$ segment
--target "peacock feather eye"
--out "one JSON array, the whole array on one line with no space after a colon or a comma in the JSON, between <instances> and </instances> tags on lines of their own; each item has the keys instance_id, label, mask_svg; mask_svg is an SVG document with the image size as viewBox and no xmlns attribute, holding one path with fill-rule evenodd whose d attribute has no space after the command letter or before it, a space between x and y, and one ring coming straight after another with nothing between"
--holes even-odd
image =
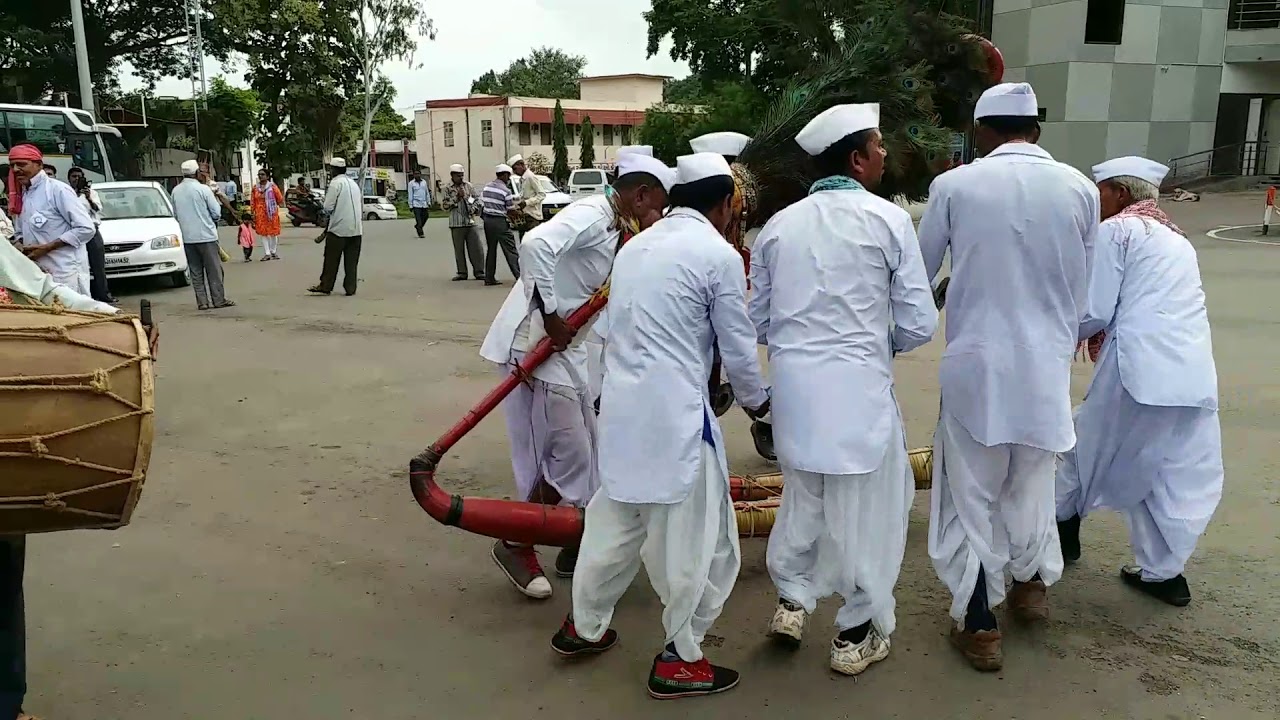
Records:
<instances>
[{"instance_id":1,"label":"peacock feather eye","mask_svg":"<svg viewBox=\"0 0 1280 720\"><path fill-rule=\"evenodd\" d=\"M946 48L947 54L955 54L959 52L960 48L959 43L952 42L947 44Z\"/></svg>"},{"instance_id":2,"label":"peacock feather eye","mask_svg":"<svg viewBox=\"0 0 1280 720\"><path fill-rule=\"evenodd\" d=\"M911 137L915 138L920 136L921 132L920 125L912 124L907 127L907 132Z\"/></svg>"},{"instance_id":3,"label":"peacock feather eye","mask_svg":"<svg viewBox=\"0 0 1280 720\"><path fill-rule=\"evenodd\" d=\"M907 77L902 80L902 86L907 90L913 91L920 87L919 81L915 78L911 77Z\"/></svg>"}]
</instances>

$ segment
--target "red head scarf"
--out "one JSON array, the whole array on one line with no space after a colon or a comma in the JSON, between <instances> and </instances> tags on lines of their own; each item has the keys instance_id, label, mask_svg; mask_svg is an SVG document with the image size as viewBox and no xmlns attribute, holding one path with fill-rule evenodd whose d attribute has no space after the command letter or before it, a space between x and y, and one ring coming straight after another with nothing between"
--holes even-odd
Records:
<instances>
[{"instance_id":1,"label":"red head scarf","mask_svg":"<svg viewBox=\"0 0 1280 720\"><path fill-rule=\"evenodd\" d=\"M36 146L29 144L19 144L10 149L9 154L10 163L14 160L21 160L39 163L43 164L43 154ZM10 165L8 179L10 202L10 215L15 218L22 212L22 205L23 189L19 186L13 170Z\"/></svg>"}]
</instances>

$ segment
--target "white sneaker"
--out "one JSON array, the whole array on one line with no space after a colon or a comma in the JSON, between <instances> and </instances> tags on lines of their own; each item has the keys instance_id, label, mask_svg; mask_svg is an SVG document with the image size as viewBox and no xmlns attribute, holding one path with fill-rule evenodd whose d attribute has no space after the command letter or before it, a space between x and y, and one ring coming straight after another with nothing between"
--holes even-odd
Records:
<instances>
[{"instance_id":1,"label":"white sneaker","mask_svg":"<svg viewBox=\"0 0 1280 720\"><path fill-rule=\"evenodd\" d=\"M838 637L833 639L830 656L830 665L833 670L846 675L855 676L866 670L871 664L886 659L890 650L890 639L881 637L873 626L862 643L856 644L840 640Z\"/></svg>"},{"instance_id":2,"label":"white sneaker","mask_svg":"<svg viewBox=\"0 0 1280 720\"><path fill-rule=\"evenodd\" d=\"M803 609L791 610L783 603L779 603L776 608L769 627L769 635L797 644L801 642L807 617L807 615Z\"/></svg>"}]
</instances>

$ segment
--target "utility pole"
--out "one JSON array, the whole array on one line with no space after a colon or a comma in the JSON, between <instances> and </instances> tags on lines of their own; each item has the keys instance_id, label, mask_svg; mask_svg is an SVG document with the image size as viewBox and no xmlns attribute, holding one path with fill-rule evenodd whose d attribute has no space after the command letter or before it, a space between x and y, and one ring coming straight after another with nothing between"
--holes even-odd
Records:
<instances>
[{"instance_id":1,"label":"utility pole","mask_svg":"<svg viewBox=\"0 0 1280 720\"><path fill-rule=\"evenodd\" d=\"M196 59L199 65L203 109L208 110L207 99L208 90L205 69L203 44L202 37L202 0L192 0L194 15L196 43L195 48L197 54Z\"/></svg>"},{"instance_id":2,"label":"utility pole","mask_svg":"<svg viewBox=\"0 0 1280 720\"><path fill-rule=\"evenodd\" d=\"M81 107L96 118L95 107L84 27L83 12L81 0L70 0L71 15L79 84Z\"/></svg>"}]
</instances>

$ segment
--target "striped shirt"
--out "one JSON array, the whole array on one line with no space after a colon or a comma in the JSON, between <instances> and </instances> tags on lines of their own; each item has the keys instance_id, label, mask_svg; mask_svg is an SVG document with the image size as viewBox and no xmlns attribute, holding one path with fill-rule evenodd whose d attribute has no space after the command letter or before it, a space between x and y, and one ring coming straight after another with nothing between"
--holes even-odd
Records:
<instances>
[{"instance_id":1,"label":"striped shirt","mask_svg":"<svg viewBox=\"0 0 1280 720\"><path fill-rule=\"evenodd\" d=\"M515 207L516 197L509 185L496 178L484 186L481 192L482 211L484 215L491 216L505 217L509 211Z\"/></svg>"},{"instance_id":2,"label":"striped shirt","mask_svg":"<svg viewBox=\"0 0 1280 720\"><path fill-rule=\"evenodd\" d=\"M449 211L449 228L460 228L474 226L473 211L476 200L474 188L469 182L463 181L461 185L463 198L459 198L459 185L449 184L441 193L441 204L444 209Z\"/></svg>"}]
</instances>

